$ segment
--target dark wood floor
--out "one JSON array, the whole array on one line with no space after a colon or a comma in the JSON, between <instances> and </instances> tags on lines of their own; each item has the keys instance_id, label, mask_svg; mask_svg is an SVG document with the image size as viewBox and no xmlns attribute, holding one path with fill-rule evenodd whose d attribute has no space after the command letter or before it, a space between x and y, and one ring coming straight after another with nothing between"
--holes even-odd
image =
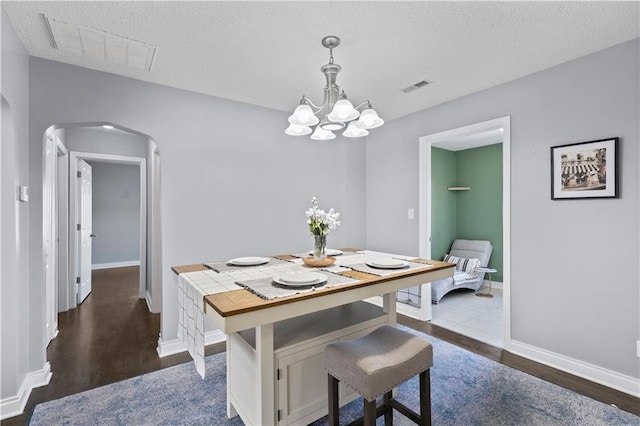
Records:
<instances>
[{"instance_id":1,"label":"dark wood floor","mask_svg":"<svg viewBox=\"0 0 640 426\"><path fill-rule=\"evenodd\" d=\"M419 321L399 315L398 322L422 332L466 349L470 351L560 386L608 404L613 404L621 409L634 414L640 416L640 399L627 394L570 374L541 364L516 355L448 330L433 324Z\"/></svg>"},{"instance_id":2,"label":"dark wood floor","mask_svg":"<svg viewBox=\"0 0 640 426\"><path fill-rule=\"evenodd\" d=\"M156 352L160 327L160 314L150 314L144 299L138 299L139 267L97 270L92 272L92 292L78 308L58 314L58 335L50 344L47 350L48 361L51 365L52 377L49 385L34 389L28 401L23 415L4 420L1 425L27 425L29 416L36 404L73 394L192 360L187 353L160 358ZM207 354L225 351L225 344L218 344L207 348Z\"/></svg>"},{"instance_id":3,"label":"dark wood floor","mask_svg":"<svg viewBox=\"0 0 640 426\"><path fill-rule=\"evenodd\" d=\"M33 390L25 409L25 414L2 421L2 425L25 425L36 404L55 399L192 360L187 353L159 358L156 351L160 326L159 314L150 314L144 300L138 299L138 267L93 271L93 291L83 304L76 309L59 314L59 334L48 347L47 354L53 374L49 385ZM539 364L431 324L400 316L398 322L514 368L609 404L613 404L629 412L640 415L640 399ZM206 355L225 351L225 344L217 344L206 348Z\"/></svg>"}]
</instances>

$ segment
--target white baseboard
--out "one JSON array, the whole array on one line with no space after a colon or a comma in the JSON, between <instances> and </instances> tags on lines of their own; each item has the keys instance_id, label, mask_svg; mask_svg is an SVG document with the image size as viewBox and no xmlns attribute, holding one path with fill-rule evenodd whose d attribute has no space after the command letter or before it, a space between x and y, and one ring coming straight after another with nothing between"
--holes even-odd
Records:
<instances>
[{"instance_id":1,"label":"white baseboard","mask_svg":"<svg viewBox=\"0 0 640 426\"><path fill-rule=\"evenodd\" d=\"M409 317L417 320L421 320L420 315L420 308L401 302L397 302L396 309L397 313L402 314ZM431 319L430 317L425 321L430 321Z\"/></svg>"},{"instance_id":2,"label":"white baseboard","mask_svg":"<svg viewBox=\"0 0 640 426\"><path fill-rule=\"evenodd\" d=\"M205 346L226 341L226 335L220 330L216 330L205 333Z\"/></svg>"},{"instance_id":3,"label":"white baseboard","mask_svg":"<svg viewBox=\"0 0 640 426\"><path fill-rule=\"evenodd\" d=\"M145 300L148 307L149 312L153 313L152 300L151 293L150 295L149 291L146 291L145 294Z\"/></svg>"},{"instance_id":4,"label":"white baseboard","mask_svg":"<svg viewBox=\"0 0 640 426\"><path fill-rule=\"evenodd\" d=\"M640 397L640 381L636 378L629 376L572 358L536 347L522 342L511 340L510 344L509 351L515 354L540 363L606 386L631 395L635 397Z\"/></svg>"},{"instance_id":5,"label":"white baseboard","mask_svg":"<svg viewBox=\"0 0 640 426\"><path fill-rule=\"evenodd\" d=\"M176 339L171 341L167 342L158 341L157 351L160 358L188 351L180 339ZM217 343L226 341L226 335L220 330L215 330L205 333L204 339L205 346Z\"/></svg>"},{"instance_id":6,"label":"white baseboard","mask_svg":"<svg viewBox=\"0 0 640 426\"><path fill-rule=\"evenodd\" d=\"M0 420L1 420L23 414L23 412L32 390L35 388L47 385L49 382L52 374L50 368L50 363L46 362L42 370L29 372L26 376L21 385L17 395L12 397L6 398L0 401Z\"/></svg>"},{"instance_id":7,"label":"white baseboard","mask_svg":"<svg viewBox=\"0 0 640 426\"><path fill-rule=\"evenodd\" d=\"M140 266L140 261L138 260L131 260L133 261L114 262L110 263L92 264L92 270L96 270L105 269L125 267L136 266Z\"/></svg>"},{"instance_id":8,"label":"white baseboard","mask_svg":"<svg viewBox=\"0 0 640 426\"><path fill-rule=\"evenodd\" d=\"M158 344L157 351L160 358L161 358L183 352L187 350L181 340L177 339L170 341L165 342L159 339Z\"/></svg>"}]
</instances>

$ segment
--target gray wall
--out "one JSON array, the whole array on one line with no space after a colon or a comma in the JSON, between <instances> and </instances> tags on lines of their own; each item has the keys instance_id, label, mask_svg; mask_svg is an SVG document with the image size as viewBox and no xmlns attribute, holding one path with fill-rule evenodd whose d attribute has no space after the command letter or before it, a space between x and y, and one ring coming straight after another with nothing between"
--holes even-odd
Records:
<instances>
[{"instance_id":1,"label":"gray wall","mask_svg":"<svg viewBox=\"0 0 640 426\"><path fill-rule=\"evenodd\" d=\"M93 189L92 194L92 232L97 235L92 242L92 265L97 266L104 264L140 261L140 167L136 165L119 164L90 161L92 168Z\"/></svg>"},{"instance_id":2,"label":"gray wall","mask_svg":"<svg viewBox=\"0 0 640 426\"><path fill-rule=\"evenodd\" d=\"M158 144L161 162L162 271L163 275L161 330L163 343L177 339L177 293L171 266L231 258L244 255L277 253L309 249L312 245L304 214L312 196L318 197L322 208L333 207L342 214L343 226L328 236L332 247L365 245L365 141L338 139L326 143L284 135L287 113L184 91L32 57L30 67L31 100L30 151L33 156L41 155L41 139L46 128L57 123L112 122L148 135ZM30 165L33 199L41 196L42 166L34 160ZM31 205L30 225L34 233L41 232L41 201ZM34 287L42 287L43 277L41 271L32 277ZM34 242L30 253L35 260L41 255L41 248Z\"/></svg>"},{"instance_id":3,"label":"gray wall","mask_svg":"<svg viewBox=\"0 0 640 426\"><path fill-rule=\"evenodd\" d=\"M28 185L28 146L25 142L29 137L29 58L3 9L1 7L1 53L2 133L0 148L0 241L0 318L1 324L0 347L0 368L1 374L0 401L16 395L28 372L42 369L45 361L43 343L45 309L42 290L39 297L32 297L34 289L30 281L28 234L28 225L30 202L17 202L16 188L20 185ZM43 153L42 148L38 159L42 170ZM43 147L41 134L39 144ZM42 226L39 233L42 239ZM43 268L42 262L37 266Z\"/></svg>"},{"instance_id":4,"label":"gray wall","mask_svg":"<svg viewBox=\"0 0 640 426\"><path fill-rule=\"evenodd\" d=\"M418 253L418 221L406 220L407 207L418 207L418 137L508 115L511 116L511 324L513 340L637 378L640 374L635 342L640 338L639 256L639 147L639 43L637 39L505 84L395 120L369 136L367 146L367 246L372 249ZM607 138L620 136L620 199L607 200L550 201L550 146Z\"/></svg>"},{"instance_id":5,"label":"gray wall","mask_svg":"<svg viewBox=\"0 0 640 426\"><path fill-rule=\"evenodd\" d=\"M107 130L100 127L93 126L91 127L70 127L66 130L67 134L66 148L70 151L76 151L103 154L109 154L142 158L146 158L148 149L148 139L142 136L119 130Z\"/></svg>"}]
</instances>

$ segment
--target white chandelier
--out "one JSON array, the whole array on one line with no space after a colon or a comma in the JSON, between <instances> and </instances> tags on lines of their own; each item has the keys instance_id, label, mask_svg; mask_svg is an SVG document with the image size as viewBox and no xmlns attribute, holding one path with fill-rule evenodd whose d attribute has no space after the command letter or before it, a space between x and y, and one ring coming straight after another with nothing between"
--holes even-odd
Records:
<instances>
[{"instance_id":1,"label":"white chandelier","mask_svg":"<svg viewBox=\"0 0 640 426\"><path fill-rule=\"evenodd\" d=\"M327 36L322 39L322 45L330 50L330 62L321 67L321 71L325 76L327 84L324 88L324 100L320 106L316 105L304 94L300 103L288 120L290 124L284 133L294 136L300 136L307 135L313 132L310 139L319 140L328 140L333 139L337 136L332 132L341 130L346 127L343 136L348 137L361 137L369 134L368 130L382 126L384 122L372 108L371 104L368 100L355 107L347 98L345 93L336 83L336 78L341 69L338 64L334 64L333 49L340 44L340 39L335 36ZM312 126L316 126L314 131Z\"/></svg>"}]
</instances>

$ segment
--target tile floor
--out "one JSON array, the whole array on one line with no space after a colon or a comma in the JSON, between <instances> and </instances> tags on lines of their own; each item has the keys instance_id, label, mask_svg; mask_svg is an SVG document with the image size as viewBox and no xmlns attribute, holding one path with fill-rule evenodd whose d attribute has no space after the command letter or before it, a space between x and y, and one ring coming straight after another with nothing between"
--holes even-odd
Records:
<instances>
[{"instance_id":1,"label":"tile floor","mask_svg":"<svg viewBox=\"0 0 640 426\"><path fill-rule=\"evenodd\" d=\"M467 336L497 347L503 347L503 305L502 290L493 288L491 292L494 296L493 298L477 297L473 291L459 290L451 292L444 296L437 305L432 304L432 323ZM484 287L480 291L487 291Z\"/></svg>"}]
</instances>

